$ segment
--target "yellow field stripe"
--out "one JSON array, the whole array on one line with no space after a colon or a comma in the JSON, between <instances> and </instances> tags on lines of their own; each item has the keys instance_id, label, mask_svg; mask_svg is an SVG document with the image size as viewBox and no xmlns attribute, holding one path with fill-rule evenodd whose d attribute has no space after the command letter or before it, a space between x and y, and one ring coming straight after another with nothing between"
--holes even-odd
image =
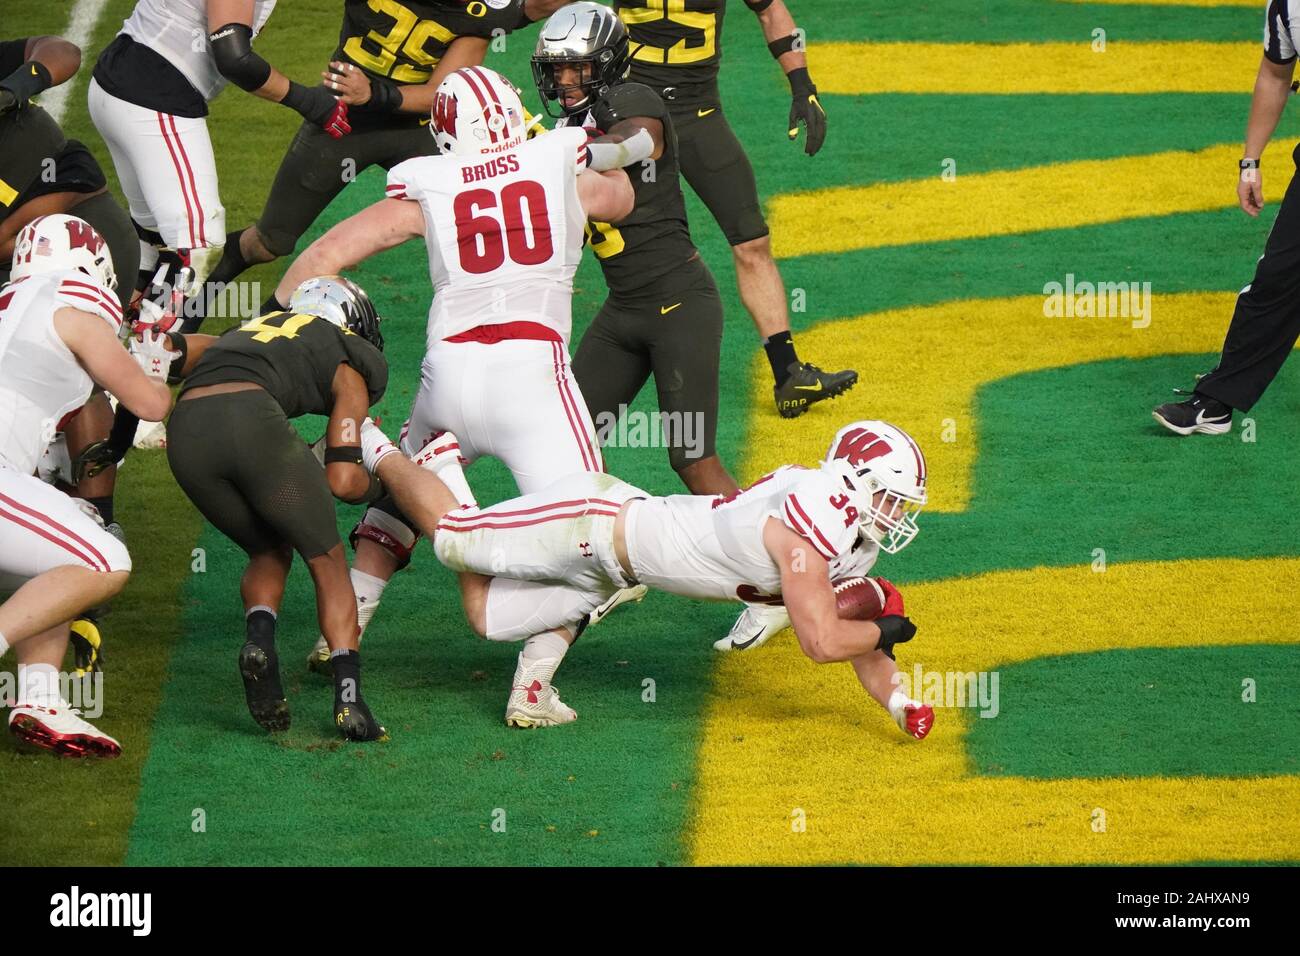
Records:
<instances>
[{"instance_id":1,"label":"yellow field stripe","mask_svg":"<svg viewBox=\"0 0 1300 956\"><path fill-rule=\"evenodd\" d=\"M690 835L693 863L708 864L881 863L888 864L1133 863L1300 858L1300 777L1088 779L1047 780L972 777L963 743L964 728L973 712L938 709L934 731L923 743L906 739L857 684L850 667L818 666L806 661L788 635L757 652L724 655L716 671L714 699L701 744L696 809ZM905 598L924 629L899 660L908 673L917 661L928 671L987 671L1035 657L1121 648L1293 643L1294 594L1300 589L1300 560L1233 560L1112 565L1100 575L1088 567L1006 572L907 587ZM1106 832L1092 832L1095 809L1105 811ZM794 811L806 814L807 832L792 832ZM1002 710L1017 704L1005 682L1000 689ZM1240 687L1205 688L1207 694L1240 695ZM1130 746L1141 745L1137 727Z\"/></svg>"},{"instance_id":2,"label":"yellow field stripe","mask_svg":"<svg viewBox=\"0 0 1300 956\"><path fill-rule=\"evenodd\" d=\"M773 251L779 258L1069 228L1131 219L1225 208L1236 206L1237 163L1244 149L1240 144L1223 144L1196 151L1172 151L1113 159L1074 161L1009 171L979 172L958 167L955 181L942 181L938 164L933 178L862 186L847 186L776 196L769 204ZM1294 144L1274 143L1264 152L1263 173L1266 200L1279 201L1293 172L1289 156Z\"/></svg>"},{"instance_id":3,"label":"yellow field stripe","mask_svg":"<svg viewBox=\"0 0 1300 956\"><path fill-rule=\"evenodd\" d=\"M1100 53L1093 50L1089 36L1077 42L987 44L983 43L845 42L810 44L807 52L809 67L821 93L846 94L911 93L961 94L1204 93L1250 93L1263 52L1262 42L1158 41L1154 42L1110 41Z\"/></svg>"},{"instance_id":4,"label":"yellow field stripe","mask_svg":"<svg viewBox=\"0 0 1300 956\"><path fill-rule=\"evenodd\" d=\"M1136 329L1127 318L1045 318L1043 296L970 300L881 312L820 324L798 334L801 354L834 356L836 366L861 369L862 381L846 395L814 407L795 428L772 413L770 377L761 355L754 360L750 401L749 457L741 476L747 481L787 462L809 463L820 458L840 424L862 418L884 418L912 432L928 458L931 510L956 512L967 508L980 435L972 407L979 386L1012 375L1086 362L1182 353L1218 353L1237 298L1231 293L1152 294L1149 327ZM1189 363L1183 381L1151 382L1146 400L1152 406L1174 398L1171 388L1192 386L1194 373L1209 370ZM1139 405L1126 428L1157 428ZM1075 281L1105 278L1083 273ZM1043 279L1065 281L1064 275Z\"/></svg>"}]
</instances>

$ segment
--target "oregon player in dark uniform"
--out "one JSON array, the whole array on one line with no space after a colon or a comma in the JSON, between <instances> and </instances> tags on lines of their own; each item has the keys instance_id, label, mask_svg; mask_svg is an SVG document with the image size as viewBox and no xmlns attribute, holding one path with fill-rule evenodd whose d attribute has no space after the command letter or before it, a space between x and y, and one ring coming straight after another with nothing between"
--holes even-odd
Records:
<instances>
[{"instance_id":1,"label":"oregon player in dark uniform","mask_svg":"<svg viewBox=\"0 0 1300 956\"><path fill-rule=\"evenodd\" d=\"M625 28L609 9L591 2L564 7L543 25L533 59L534 78L548 113L558 104L564 125L584 125L596 137L589 148L640 150L626 169L636 195L634 211L616 225L590 222L587 236L604 272L610 293L579 345L571 365L599 433L606 432L653 372L661 412L674 421L698 420L702 425L702 442L692 448L679 441L669 443L670 464L694 494L731 494L738 487L716 454L720 354L724 313L714 280L691 241L678 176L677 144L671 117L658 93L641 84L627 83L628 41ZM624 151L614 165L622 165L629 154Z\"/></svg>"},{"instance_id":2,"label":"oregon player in dark uniform","mask_svg":"<svg viewBox=\"0 0 1300 956\"><path fill-rule=\"evenodd\" d=\"M813 403L842 393L857 383L856 371L825 372L798 359L792 340L784 285L772 255L751 164L723 113L717 80L721 57L725 0L611 0L629 31L632 43L631 80L649 85L664 97L678 136L682 174L712 213L732 247L740 294L764 343L775 381L774 396L779 414L795 418ZM806 152L813 156L821 147L826 127L825 115L807 69L801 40L783 0L744 0L760 21L771 52L777 57L790 82L793 98L787 135L794 140L801 122L807 127Z\"/></svg>"},{"instance_id":3,"label":"oregon player in dark uniform","mask_svg":"<svg viewBox=\"0 0 1300 956\"><path fill-rule=\"evenodd\" d=\"M427 126L434 91L445 76L459 67L481 64L492 39L528 22L524 0L345 0L339 40L324 81L349 107L350 135L336 141L308 122L301 126L283 159L258 223L228 236L222 260L210 278L215 282L229 282L250 266L292 253L298 239L346 184L372 164L387 169L407 159L437 152ZM284 306L269 300L264 308Z\"/></svg>"},{"instance_id":4,"label":"oregon player in dark uniform","mask_svg":"<svg viewBox=\"0 0 1300 956\"><path fill-rule=\"evenodd\" d=\"M356 740L379 740L385 734L361 698L356 603L337 526L333 496L352 503L371 499L378 491L362 465L360 430L369 408L386 390L388 373L376 311L366 294L348 280L335 276L308 280L294 293L291 311L273 312L218 336L172 335L184 383L168 426L167 457L179 485L207 520L249 554L240 588L246 615L246 640L238 658L250 714L270 732L288 728L290 719L274 644L276 619L295 550L305 560L314 582L320 628L330 646L335 686L335 721L343 736ZM289 423L302 414L329 415L323 465Z\"/></svg>"}]
</instances>

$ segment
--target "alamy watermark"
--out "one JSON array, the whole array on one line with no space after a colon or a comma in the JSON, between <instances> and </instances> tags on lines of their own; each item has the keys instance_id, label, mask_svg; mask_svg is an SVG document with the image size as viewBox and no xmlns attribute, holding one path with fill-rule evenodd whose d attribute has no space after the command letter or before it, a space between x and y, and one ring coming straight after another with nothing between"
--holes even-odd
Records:
<instances>
[{"instance_id":1,"label":"alamy watermark","mask_svg":"<svg viewBox=\"0 0 1300 956\"><path fill-rule=\"evenodd\" d=\"M911 698L933 708L979 708L978 716L982 718L995 718L1000 712L999 688L1000 678L998 671L963 672L951 671L925 671L920 663L916 663L911 673L899 670L893 677L894 684Z\"/></svg>"},{"instance_id":2,"label":"alamy watermark","mask_svg":"<svg viewBox=\"0 0 1300 956\"><path fill-rule=\"evenodd\" d=\"M1064 283L1051 280L1043 286L1043 316L1050 318L1129 318L1134 329L1142 329L1151 324L1151 282L1076 282L1074 273L1067 273Z\"/></svg>"},{"instance_id":3,"label":"alamy watermark","mask_svg":"<svg viewBox=\"0 0 1300 956\"><path fill-rule=\"evenodd\" d=\"M604 411L595 416L594 422L598 440L602 446L629 448L682 448L687 459L698 459L704 456L705 417L702 412L645 412L629 410L626 405L621 405L617 411Z\"/></svg>"}]
</instances>

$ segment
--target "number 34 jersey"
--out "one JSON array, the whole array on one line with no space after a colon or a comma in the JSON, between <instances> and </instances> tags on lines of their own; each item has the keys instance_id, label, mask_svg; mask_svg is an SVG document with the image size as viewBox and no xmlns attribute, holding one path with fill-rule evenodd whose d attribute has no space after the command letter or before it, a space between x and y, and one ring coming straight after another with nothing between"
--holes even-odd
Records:
<instances>
[{"instance_id":1,"label":"number 34 jersey","mask_svg":"<svg viewBox=\"0 0 1300 956\"><path fill-rule=\"evenodd\" d=\"M781 591L780 571L763 543L763 530L769 517L780 521L805 540L810 555L815 553L829 563L831 580L867 573L875 563L879 547L860 533L860 526L838 479L823 470L784 465L729 498L683 495L647 499L634 504L627 515L626 535L632 568L638 581L651 587L694 598L717 600L738 599L755 603L779 603Z\"/></svg>"},{"instance_id":2,"label":"number 34 jersey","mask_svg":"<svg viewBox=\"0 0 1300 956\"><path fill-rule=\"evenodd\" d=\"M577 128L549 132L503 153L474 156L441 155L410 159L389 170L387 197L418 202L423 212L430 278L435 292L429 315L427 337L428 345L480 326L526 321L541 324L558 333L567 345L570 336L573 277L581 258L585 218L577 190L577 174L587 161L586 134Z\"/></svg>"}]
</instances>

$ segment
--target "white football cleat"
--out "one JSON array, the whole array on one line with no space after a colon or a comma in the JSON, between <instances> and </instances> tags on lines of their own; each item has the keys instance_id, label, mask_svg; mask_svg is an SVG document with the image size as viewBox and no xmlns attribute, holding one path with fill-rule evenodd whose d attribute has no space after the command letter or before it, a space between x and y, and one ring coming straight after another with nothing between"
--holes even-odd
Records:
<instances>
[{"instance_id":1,"label":"white football cleat","mask_svg":"<svg viewBox=\"0 0 1300 956\"><path fill-rule=\"evenodd\" d=\"M589 613L586 625L588 628L596 625L621 605L629 602L638 603L642 601L648 592L648 586L638 584L632 587L618 590L599 606Z\"/></svg>"},{"instance_id":2,"label":"white football cleat","mask_svg":"<svg viewBox=\"0 0 1300 956\"><path fill-rule=\"evenodd\" d=\"M11 710L8 723L10 731L16 739L31 746L49 751L57 756L114 758L121 755L121 747L118 741L103 733L79 716L80 712L58 699L51 707L33 704L19 704Z\"/></svg>"},{"instance_id":3,"label":"white football cleat","mask_svg":"<svg viewBox=\"0 0 1300 956\"><path fill-rule=\"evenodd\" d=\"M560 700L557 690L551 684L552 678L562 659L558 658L546 658L528 661L524 659L521 652L519 659L504 720L508 726L520 728L547 727L571 722L577 719L578 713Z\"/></svg>"},{"instance_id":4,"label":"white football cleat","mask_svg":"<svg viewBox=\"0 0 1300 956\"><path fill-rule=\"evenodd\" d=\"M774 635L791 626L789 614L784 605L769 605L749 604L735 622L727 636L713 643L714 649L720 651L747 650L762 646Z\"/></svg>"}]
</instances>

